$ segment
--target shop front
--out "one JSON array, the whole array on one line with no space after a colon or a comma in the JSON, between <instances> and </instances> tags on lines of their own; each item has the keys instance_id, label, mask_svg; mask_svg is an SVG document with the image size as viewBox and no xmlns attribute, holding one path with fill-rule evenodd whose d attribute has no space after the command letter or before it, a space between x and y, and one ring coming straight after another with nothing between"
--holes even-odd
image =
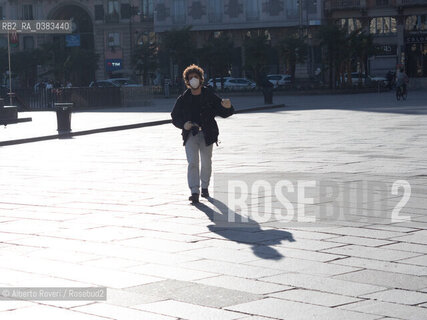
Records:
<instances>
[{"instance_id":1,"label":"shop front","mask_svg":"<svg viewBox=\"0 0 427 320\"><path fill-rule=\"evenodd\" d=\"M406 33L405 40L406 47L405 54L406 67L407 73L409 77L427 77L427 31L411 31Z\"/></svg>"},{"instance_id":2,"label":"shop front","mask_svg":"<svg viewBox=\"0 0 427 320\"><path fill-rule=\"evenodd\" d=\"M419 14L417 15L410 15L405 18L405 67L409 77L427 77L427 14ZM418 11L422 13L422 9Z\"/></svg>"},{"instance_id":3,"label":"shop front","mask_svg":"<svg viewBox=\"0 0 427 320\"><path fill-rule=\"evenodd\" d=\"M369 60L369 71L370 75L375 76L386 76L390 71L394 72L396 67L397 61L397 44L377 44L375 48L376 55L371 57Z\"/></svg>"}]
</instances>

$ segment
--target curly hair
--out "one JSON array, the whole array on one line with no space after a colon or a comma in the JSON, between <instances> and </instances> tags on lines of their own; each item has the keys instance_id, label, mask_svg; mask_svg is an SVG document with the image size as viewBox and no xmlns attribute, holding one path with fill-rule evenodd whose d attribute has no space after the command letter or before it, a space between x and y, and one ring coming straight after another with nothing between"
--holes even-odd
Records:
<instances>
[{"instance_id":1,"label":"curly hair","mask_svg":"<svg viewBox=\"0 0 427 320\"><path fill-rule=\"evenodd\" d=\"M189 66L183 71L183 75L182 75L186 86L188 87L186 88L190 88L189 79L189 75L192 73L194 73L198 75L200 79L200 84L202 85L204 82L204 70L200 67L194 64L193 64Z\"/></svg>"}]
</instances>

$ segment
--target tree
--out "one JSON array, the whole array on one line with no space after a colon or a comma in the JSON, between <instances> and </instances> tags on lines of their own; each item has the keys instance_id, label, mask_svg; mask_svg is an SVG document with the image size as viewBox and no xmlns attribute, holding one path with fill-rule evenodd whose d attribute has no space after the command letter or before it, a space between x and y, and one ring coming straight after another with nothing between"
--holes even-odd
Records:
<instances>
[{"instance_id":1,"label":"tree","mask_svg":"<svg viewBox=\"0 0 427 320\"><path fill-rule=\"evenodd\" d=\"M335 87L336 74L339 69L342 59L343 54L342 50L345 45L346 41L346 32L334 24L322 26L319 31L320 45L325 49L326 53L326 63L328 67L329 75L329 84L330 88Z\"/></svg>"},{"instance_id":2,"label":"tree","mask_svg":"<svg viewBox=\"0 0 427 320\"><path fill-rule=\"evenodd\" d=\"M11 53L11 63L12 77L17 77L20 82L20 86L24 87L28 87L33 85L36 79L37 73L37 65L43 64L45 60L44 59L40 49L35 49L33 50L19 51ZM8 82L8 78L4 78L6 73L9 69L8 57L8 53L7 49L2 48L0 51L0 73L3 76L1 80L7 79Z\"/></svg>"},{"instance_id":3,"label":"tree","mask_svg":"<svg viewBox=\"0 0 427 320\"><path fill-rule=\"evenodd\" d=\"M214 38L208 42L203 46L199 52L200 53L201 61L203 65L207 66L209 73L212 78L221 77L221 87L223 90L223 84L222 77L227 74L231 67L233 56L234 49L232 40L225 35L222 34L218 37Z\"/></svg>"},{"instance_id":4,"label":"tree","mask_svg":"<svg viewBox=\"0 0 427 320\"><path fill-rule=\"evenodd\" d=\"M91 80L92 74L98 69L98 65L99 55L90 50L79 48L72 48L63 64L64 76L61 80L64 84L66 80L71 81L73 85L79 86L83 86L88 85Z\"/></svg>"},{"instance_id":5,"label":"tree","mask_svg":"<svg viewBox=\"0 0 427 320\"><path fill-rule=\"evenodd\" d=\"M259 82L264 67L268 64L270 53L272 49L268 39L267 35L263 33L259 33L248 37L244 40L244 44L245 56L246 60L245 67L254 75L255 79Z\"/></svg>"},{"instance_id":6,"label":"tree","mask_svg":"<svg viewBox=\"0 0 427 320\"><path fill-rule=\"evenodd\" d=\"M0 73L3 74L8 70L8 53L7 49L3 48L0 48Z\"/></svg>"},{"instance_id":7,"label":"tree","mask_svg":"<svg viewBox=\"0 0 427 320\"><path fill-rule=\"evenodd\" d=\"M367 71L368 58L376 53L376 51L373 40L374 38L372 34L367 33L364 31L360 31L357 35L356 42L357 40L356 46L355 55L359 62L361 67L360 70L360 75L369 73Z\"/></svg>"},{"instance_id":8,"label":"tree","mask_svg":"<svg viewBox=\"0 0 427 320\"><path fill-rule=\"evenodd\" d=\"M83 49L78 47L66 48L61 47L55 43L46 43L42 45L41 54L42 57L49 69L45 74L53 74L55 79L61 81L61 82L70 81L77 86L86 86L93 80L94 74L98 67L99 55L92 50Z\"/></svg>"},{"instance_id":9,"label":"tree","mask_svg":"<svg viewBox=\"0 0 427 320\"><path fill-rule=\"evenodd\" d=\"M180 78L183 70L187 66L194 62L196 55L196 49L194 45L194 41L192 39L191 26L180 29L174 29L166 32L161 35L161 50L165 53L161 55L168 57L168 64L174 64L178 66L178 78Z\"/></svg>"},{"instance_id":10,"label":"tree","mask_svg":"<svg viewBox=\"0 0 427 320\"><path fill-rule=\"evenodd\" d=\"M44 60L39 50L35 49L30 51L22 51L14 52L11 56L11 63L12 73L19 77L21 87L31 87L35 83L37 75L37 65L42 64Z\"/></svg>"},{"instance_id":11,"label":"tree","mask_svg":"<svg viewBox=\"0 0 427 320\"><path fill-rule=\"evenodd\" d=\"M140 45L135 48L134 53L132 58L132 62L139 74L143 74L143 80L144 86L148 84L149 73L155 71L158 65L157 52L157 48L155 44L148 41Z\"/></svg>"},{"instance_id":12,"label":"tree","mask_svg":"<svg viewBox=\"0 0 427 320\"><path fill-rule=\"evenodd\" d=\"M349 33L335 25L327 25L321 27L319 34L321 41L321 45L325 48L326 52L327 63L329 68L329 83L331 88L335 86L335 82L346 83L350 86L352 85L351 72L357 62L359 62L360 67L359 72L360 83L362 83L362 75L367 75L367 62L369 57L375 54L375 48L373 42L373 36L359 29ZM347 74L347 81L344 80L344 74Z\"/></svg>"},{"instance_id":13,"label":"tree","mask_svg":"<svg viewBox=\"0 0 427 320\"><path fill-rule=\"evenodd\" d=\"M280 54L285 61L286 67L293 79L295 76L295 69L297 63L304 63L307 57L307 46L303 38L302 38L297 35L288 35L280 42L279 46L279 50Z\"/></svg>"}]
</instances>

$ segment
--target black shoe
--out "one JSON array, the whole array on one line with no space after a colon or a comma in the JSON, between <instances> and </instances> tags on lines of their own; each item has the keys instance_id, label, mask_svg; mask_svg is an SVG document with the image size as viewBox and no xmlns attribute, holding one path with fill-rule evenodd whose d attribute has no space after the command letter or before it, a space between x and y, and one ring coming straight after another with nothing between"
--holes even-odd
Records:
<instances>
[{"instance_id":1,"label":"black shoe","mask_svg":"<svg viewBox=\"0 0 427 320\"><path fill-rule=\"evenodd\" d=\"M199 194L197 193L192 193L192 194L189 198L189 199L193 204L198 203L199 203Z\"/></svg>"},{"instance_id":2,"label":"black shoe","mask_svg":"<svg viewBox=\"0 0 427 320\"><path fill-rule=\"evenodd\" d=\"M209 193L207 188L202 188L202 191L201 196L205 198L209 198Z\"/></svg>"}]
</instances>

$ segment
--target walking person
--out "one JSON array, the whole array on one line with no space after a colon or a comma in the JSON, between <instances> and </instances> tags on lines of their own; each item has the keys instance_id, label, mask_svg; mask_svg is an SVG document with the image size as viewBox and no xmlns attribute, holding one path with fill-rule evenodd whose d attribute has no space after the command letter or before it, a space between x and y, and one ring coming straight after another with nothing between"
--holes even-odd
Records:
<instances>
[{"instance_id":1,"label":"walking person","mask_svg":"<svg viewBox=\"0 0 427 320\"><path fill-rule=\"evenodd\" d=\"M407 93L407 84L409 81L409 79L402 66L399 71L396 75L396 86L397 90L401 90L401 94L404 95L408 94Z\"/></svg>"},{"instance_id":2,"label":"walking person","mask_svg":"<svg viewBox=\"0 0 427 320\"><path fill-rule=\"evenodd\" d=\"M188 165L187 177L191 195L189 199L193 204L199 202L200 184L202 189L201 197L209 198L209 193L208 189L212 170L212 156L213 144L217 143L219 132L217 124L214 118L218 116L225 118L230 116L234 113L234 109L229 99L222 99L214 93L211 88L204 86L204 73L203 69L196 65L190 65L183 71L183 77L187 90L181 95L177 99L171 115L173 124L178 128L182 129L182 133ZM201 168L199 172L199 154L201 162Z\"/></svg>"}]
</instances>

